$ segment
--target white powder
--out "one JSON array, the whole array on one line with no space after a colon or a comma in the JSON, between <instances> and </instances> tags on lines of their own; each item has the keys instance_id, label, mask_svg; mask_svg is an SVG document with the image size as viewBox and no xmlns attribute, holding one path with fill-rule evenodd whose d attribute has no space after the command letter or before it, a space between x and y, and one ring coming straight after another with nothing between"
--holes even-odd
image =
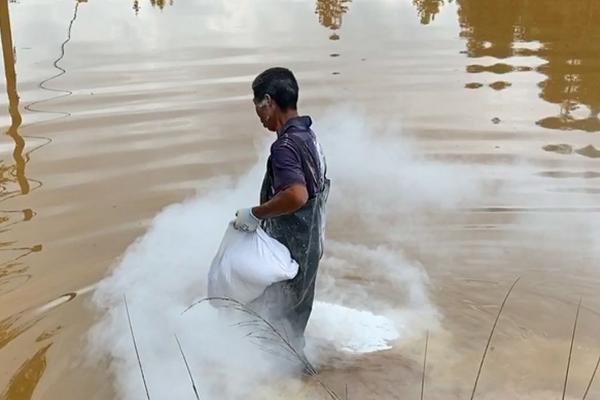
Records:
<instances>
[{"instance_id":1,"label":"white powder","mask_svg":"<svg viewBox=\"0 0 600 400\"><path fill-rule=\"evenodd\" d=\"M399 333L391 319L365 311L357 310L339 305L322 302L315 302L313 311L307 332L307 336L330 342L336 350L354 353L368 353L390 349L392 342L400 337Z\"/></svg>"}]
</instances>

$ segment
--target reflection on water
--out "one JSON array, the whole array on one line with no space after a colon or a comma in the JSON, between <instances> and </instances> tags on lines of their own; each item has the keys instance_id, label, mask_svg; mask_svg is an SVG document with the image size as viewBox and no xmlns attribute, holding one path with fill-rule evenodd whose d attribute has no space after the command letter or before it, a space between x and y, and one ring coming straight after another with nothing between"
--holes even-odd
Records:
<instances>
[{"instance_id":1,"label":"reflection on water","mask_svg":"<svg viewBox=\"0 0 600 400\"><path fill-rule=\"evenodd\" d=\"M23 284L30 279L31 275L27 273L26 274L27 268L20 260L33 253L41 252L43 248L40 244L29 247L15 248L17 247L4 247L13 244L13 242L8 242L0 244L0 251L11 254L18 253L18 255L12 257L0 264L0 295L5 294L15 289ZM27 219L24 219L17 222L27 221ZM16 222L14 222L8 225L14 225Z\"/></svg>"},{"instance_id":2,"label":"reflection on water","mask_svg":"<svg viewBox=\"0 0 600 400\"><path fill-rule=\"evenodd\" d=\"M340 37L337 31L341 29L343 16L348 12L350 4L352 0L316 0L315 14L317 14L321 25L331 30L330 40L338 40ZM434 15L442 4L446 1L452 2L454 0L414 0L415 4L420 3L419 9L423 8L423 13L427 13L429 19L433 19ZM173 5L175 0L149 0L151 6L162 10L166 5ZM139 0L133 0L132 8L137 16L142 8Z\"/></svg>"},{"instance_id":3,"label":"reflection on water","mask_svg":"<svg viewBox=\"0 0 600 400\"><path fill-rule=\"evenodd\" d=\"M79 295L87 293L92 290L95 286L88 286L77 291L64 294L49 302L36 308L30 308L8 317L0 321L0 350L23 333L31 328L44 318L50 311L71 301ZM46 331L35 340L39 342L52 337L57 332L62 328L58 327L53 330Z\"/></svg>"},{"instance_id":4,"label":"reflection on water","mask_svg":"<svg viewBox=\"0 0 600 400\"><path fill-rule=\"evenodd\" d=\"M35 147L24 153L26 143L24 137L18 133L22 120L19 108L19 96L17 90L14 49L13 45L9 11L7 2L0 0L0 13L2 45L7 94L9 101L9 111L11 123L7 133L13 140L15 144L13 152L14 164L7 165L4 160L0 160L0 203L17 196L26 195L42 186L41 182L34 179L28 179L25 174L26 166L30 160L31 154L50 143L52 139L46 138L29 138L41 140L42 144ZM38 244L22 248L0 246L0 250L9 254L8 260L0 261L0 294L4 294L21 286L29 280L31 275L26 272L28 268L20 261L30 254L42 251L42 245ZM54 97L33 102L24 107L28 111L59 115L58 118L69 117L69 113L59 112L33 107L42 103L62 97L69 96L73 93L67 90L48 87L47 83L65 74L66 70L59 65L60 61L64 58L66 45L70 41L73 24L76 19L79 5L88 0L76 0L73 15L68 24L67 37L60 46L60 54L52 66L60 72L40 82L37 86L46 91L60 94ZM24 210L0 210L4 217L0 217L1 233L10 232L8 228L18 223L30 221L35 215L34 211L29 208ZM10 187L16 183L18 187L14 189ZM30 182L34 184L32 189Z\"/></svg>"},{"instance_id":5,"label":"reflection on water","mask_svg":"<svg viewBox=\"0 0 600 400\"><path fill-rule=\"evenodd\" d=\"M332 30L332 33L330 37L331 40L335 40L339 39L339 35L335 32L342 27L342 16L348 11L350 0L317 0L315 13L319 15L319 23L324 26Z\"/></svg>"},{"instance_id":6,"label":"reflection on water","mask_svg":"<svg viewBox=\"0 0 600 400\"><path fill-rule=\"evenodd\" d=\"M172 5L174 4L174 0L169 0L168 2L165 0L149 0L152 7L157 7L162 10L168 3L168 5ZM137 15L142 7L140 5L140 1L138 0L134 0L133 3L132 9L133 9L136 15Z\"/></svg>"},{"instance_id":7,"label":"reflection on water","mask_svg":"<svg viewBox=\"0 0 600 400\"><path fill-rule=\"evenodd\" d=\"M48 87L47 84L52 81L66 74L67 72L60 64L65 55L65 47L70 42L72 29L78 13L80 3L86 3L88 0L76 0L72 17L68 23L66 39L61 43L59 56L54 60L52 65L59 72L41 81L37 86L42 90L54 93L59 93L59 95L41 100L33 102L25 106L26 111L50 114L56 114L60 116L57 118L68 117L71 114L67 112L55 111L44 109L34 108L34 106L53 100L72 95L72 91L65 89ZM47 139L44 145L49 143L50 139ZM32 151L32 152L40 148L38 147Z\"/></svg>"},{"instance_id":8,"label":"reflection on water","mask_svg":"<svg viewBox=\"0 0 600 400\"><path fill-rule=\"evenodd\" d=\"M17 89L17 77L15 69L15 50L13 44L8 1L0 0L0 20L2 48L7 94L9 102L9 112L11 124L6 133L12 138L14 145L12 155L14 163L8 163L4 160L0 160L0 202L4 202L14 197L27 195L42 186L41 182L26 177L26 167L31 158L31 154L50 143L50 139L23 136L19 132L22 122L22 118L19 108L19 95ZM40 243L29 247L18 245L15 241L0 242L0 253L7 256L0 258L0 296L12 291L24 285L31 277L28 265L22 261L31 254L41 252L43 247ZM0 395L0 400L31 399L35 390L46 368L46 353L53 344L48 344L23 363L13 375L5 388ZM9 316L0 321L0 350L42 319L44 315L33 310L20 312ZM25 107L28 111L59 114L61 118L71 114L38 109L32 106L57 98L71 95L70 91L46 87L46 83L66 73L65 69L61 68L59 64L65 53L65 46L70 40L72 25L76 18L79 4L88 0L76 0L74 14L69 23L67 38L60 46L60 55L53 63L53 67L60 72L40 82L37 86L44 90L60 94L52 98L34 102ZM0 233L9 234L15 225L31 221L36 214L34 210L28 208L21 210L0 209ZM25 152L26 144L25 137L30 142L43 142ZM38 341L50 339L55 332L51 331L39 336Z\"/></svg>"},{"instance_id":9,"label":"reflection on water","mask_svg":"<svg viewBox=\"0 0 600 400\"><path fill-rule=\"evenodd\" d=\"M523 0L499 0L491 2L484 2L477 0L457 0L462 37L466 39L467 55L472 58L490 57L504 62L478 63L467 67L467 72L472 73L486 72L499 75L514 72L528 72L531 68L520 68L510 63L510 57L535 57L546 61L535 70L547 77L539 85L541 99L558 106L555 114L538 120L537 124L546 128L567 130L600 131L600 28L600 2L593 0L583 0L575 2L565 2L550 0L527 1ZM507 82L495 82L491 88L498 90L508 88ZM469 88L479 87L476 82L469 84Z\"/></svg>"},{"instance_id":10,"label":"reflection on water","mask_svg":"<svg viewBox=\"0 0 600 400\"><path fill-rule=\"evenodd\" d=\"M413 4L417 9L421 24L427 25L434 20L436 15L440 12L441 7L446 3L452 3L454 0L413 0Z\"/></svg>"},{"instance_id":11,"label":"reflection on water","mask_svg":"<svg viewBox=\"0 0 600 400\"><path fill-rule=\"evenodd\" d=\"M0 1L0 28L7 94L9 102L9 112L11 124L6 133L14 142L13 156L14 164L7 165L4 160L0 161L0 202L16 196L28 194L31 189L25 171L28 155L24 156L25 141L18 131L22 121L21 115L19 111L19 98L17 87L14 51L8 5L7 1ZM21 249L13 247L13 242L0 244L0 250L4 253L9 254L9 259L0 263L0 294L6 293L30 280L30 274L26 273L27 268L19 260L35 251L31 248ZM0 225L3 233L16 223L30 220L34 214L31 209L27 212L16 210L0 210ZM4 332L0 329L0 348ZM19 219L22 212L23 218ZM40 251L42 246L38 246Z\"/></svg>"},{"instance_id":12,"label":"reflection on water","mask_svg":"<svg viewBox=\"0 0 600 400\"><path fill-rule=\"evenodd\" d=\"M151 5L154 7L158 7L161 9L163 9L167 3L167 1L163 0L150 0ZM173 5L173 0L169 0L168 3L169 5Z\"/></svg>"},{"instance_id":13,"label":"reflection on water","mask_svg":"<svg viewBox=\"0 0 600 400\"><path fill-rule=\"evenodd\" d=\"M2 45L6 84L11 124L7 132L14 142L13 158L14 164L7 164L4 160L0 161L0 201L3 202L14 197L28 194L41 186L41 182L26 177L25 170L32 153L49 143L50 139L41 138L44 143L24 153L26 142L19 132L22 120L19 110L19 96L17 90L14 49L13 44L8 3L0 0L0 20ZM28 272L28 266L21 261L31 254L41 252L43 247L39 244L28 247L18 247L12 242L0 243L0 251L8 256L0 264L0 295L5 294L25 284L32 277ZM8 398L27 398L24 391L33 390L39 376L30 382L35 375L30 369L39 362L39 354L26 363L13 379L10 386L4 394ZM23 323L18 323L21 318L20 314L6 318L0 322L0 349L37 322L37 318ZM31 221L36 214L32 209L23 210L0 210L0 233L10 233L12 227L17 224ZM62 93L59 98L72 92L45 87L46 83L66 73L58 64L64 56L65 46L70 39L71 28L77 14L78 4L84 0L78 0L75 5L75 12L69 24L67 39L62 43L60 56L52 64L60 72L37 85L44 90ZM50 100L49 99L32 103L26 108L31 111L55 113L51 111L35 109L31 106ZM41 374L44 368L35 369ZM30 182L36 184L32 189ZM17 188L10 188L16 184Z\"/></svg>"},{"instance_id":14,"label":"reflection on water","mask_svg":"<svg viewBox=\"0 0 600 400\"><path fill-rule=\"evenodd\" d=\"M0 4L0 30L5 74L7 95L9 100L9 112L11 121L11 125L6 133L12 138L15 144L13 153L14 165L9 167L5 166L3 162L0 166L0 180L1 192L0 196L4 197L13 193L7 191L7 183L11 181L17 181L19 188L17 193L24 194L29 193L30 189L29 183L25 175L25 160L23 156L23 152L25 145L25 141L19 134L18 129L22 122L22 118L19 109L19 97L17 91L14 50L10 22L8 6L7 2L3 1Z\"/></svg>"},{"instance_id":15,"label":"reflection on water","mask_svg":"<svg viewBox=\"0 0 600 400\"><path fill-rule=\"evenodd\" d=\"M24 362L14 375L12 377L8 385L0 397L0 400L27 400L32 398L35 389L46 368L47 364L46 355L52 344L48 344L42 348L32 357Z\"/></svg>"},{"instance_id":16,"label":"reflection on water","mask_svg":"<svg viewBox=\"0 0 600 400\"><path fill-rule=\"evenodd\" d=\"M10 316L1 321L0 322L0 350L21 334L29 329L37 323L42 317L32 318L28 318L24 311L15 315Z\"/></svg>"}]
</instances>

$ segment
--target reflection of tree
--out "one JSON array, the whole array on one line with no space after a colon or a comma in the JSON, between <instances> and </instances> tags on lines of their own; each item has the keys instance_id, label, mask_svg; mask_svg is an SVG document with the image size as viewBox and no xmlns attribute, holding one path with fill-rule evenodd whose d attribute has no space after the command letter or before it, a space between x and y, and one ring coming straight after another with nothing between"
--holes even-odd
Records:
<instances>
[{"instance_id":1,"label":"reflection of tree","mask_svg":"<svg viewBox=\"0 0 600 400\"><path fill-rule=\"evenodd\" d=\"M342 17L348 10L349 4L352 0L317 0L315 13L319 15L319 23L324 26L334 31L340 29L342 24ZM336 39L337 35L333 33L330 39Z\"/></svg>"},{"instance_id":2,"label":"reflection of tree","mask_svg":"<svg viewBox=\"0 0 600 400\"><path fill-rule=\"evenodd\" d=\"M413 0L413 4L417 9L421 24L427 25L434 20L436 15L440 12L441 7L445 4L445 0ZM454 0L447 0L449 4Z\"/></svg>"},{"instance_id":3,"label":"reflection of tree","mask_svg":"<svg viewBox=\"0 0 600 400\"><path fill-rule=\"evenodd\" d=\"M19 96L17 90L17 86L15 66L15 61L8 5L5 1L2 1L0 12L1 21L0 28L7 94L9 101L9 112L11 119L11 124L6 133L11 137L15 144L13 152L14 165L6 166L0 160L0 194L4 197L15 194L27 194L30 190L30 186L25 174L26 161L23 152L25 145L25 141L18 131L22 121L22 119L19 109ZM19 191L11 191L5 186L15 180L19 186Z\"/></svg>"},{"instance_id":4,"label":"reflection of tree","mask_svg":"<svg viewBox=\"0 0 600 400\"><path fill-rule=\"evenodd\" d=\"M151 5L154 7L158 7L162 10L165 6L167 2L166 0L150 0ZM171 5L173 5L173 1L175 0L169 0L168 4Z\"/></svg>"},{"instance_id":5,"label":"reflection of tree","mask_svg":"<svg viewBox=\"0 0 600 400\"><path fill-rule=\"evenodd\" d=\"M0 203L15 197L26 195L42 186L41 182L26 177L25 170L31 154L49 143L49 139L43 144L24 152L25 146L25 139L19 132L22 122L22 118L19 109L19 95L17 89L17 77L15 67L15 56L11 28L8 1L0 0L0 33L7 95L9 102L9 112L11 120L11 124L6 133L14 141L13 156L14 164L5 164L4 160L0 160ZM42 251L42 245L37 245L30 247L12 247L13 242L2 242L0 246L0 250L7 251L11 254L16 251L22 253L14 258L14 254L6 261L0 263L0 293L5 293L13 287L14 289L15 282L22 284L31 277L25 272L27 268L20 260L30 254ZM36 213L30 209L22 210L0 210L2 217L0 217L1 233L9 232L8 228L18 223L30 221ZM48 91L42 84L61 75L66 72L57 65L64 54L64 47L70 38L71 26L76 17L79 4L88 0L77 0L73 18L69 25L68 38L61 46L62 55L54 62L54 66L63 72L44 81L37 86ZM13 216L22 214L22 219ZM34 183L35 187L31 187L30 182ZM0 336L4 333L0 329Z\"/></svg>"},{"instance_id":6,"label":"reflection of tree","mask_svg":"<svg viewBox=\"0 0 600 400\"><path fill-rule=\"evenodd\" d=\"M459 7L458 13L461 30L461 36L467 39L467 53L469 57L477 57L490 56L503 59L513 55L512 42L516 39L520 39L520 33L518 29L519 10L516 6L519 0L514 1L510 0L488 1L457 0Z\"/></svg>"},{"instance_id":7,"label":"reflection of tree","mask_svg":"<svg viewBox=\"0 0 600 400\"><path fill-rule=\"evenodd\" d=\"M9 102L9 112L11 120L11 124L6 133L14 142L13 157L14 165L5 165L4 160L0 161L0 199L3 201L16 196L28 194L31 190L29 182L25 174L26 158L23 153L25 141L18 131L21 125L22 119L19 109L19 96L17 90L14 50L13 44L8 4L6 1L0 0L0 31L7 95ZM24 272L26 268L17 263L18 258L0 263L0 293L6 292L11 283L18 282L24 282L30 278ZM2 232L6 231L8 226L12 225L7 211L2 211L3 217L0 221L0 225L4 225ZM0 249L4 250L7 243L0 243ZM15 182L19 189L11 189Z\"/></svg>"},{"instance_id":8,"label":"reflection of tree","mask_svg":"<svg viewBox=\"0 0 600 400\"><path fill-rule=\"evenodd\" d=\"M51 343L42 348L34 355L30 359L26 360L11 378L1 398L12 399L30 399L34 396L34 391L43 375L47 366L47 353L52 344Z\"/></svg>"},{"instance_id":9,"label":"reflection of tree","mask_svg":"<svg viewBox=\"0 0 600 400\"><path fill-rule=\"evenodd\" d=\"M535 69L547 79L540 83L540 97L548 102L559 105L559 112L557 116L542 119L537 123L545 127L556 129L577 129L591 131L600 131L600 121L598 117L600 110L600 26L597 22L600 18L600 2L596 0L582 0L575 2L565 2L550 0L496 0L492 2L477 0L457 0L459 7L459 17L463 36L467 42L467 53L469 57L490 56L503 59L514 56L538 56L547 62ZM583 105L589 110L588 117L577 120L572 113ZM540 43L534 47L520 45L523 43Z\"/></svg>"}]
</instances>

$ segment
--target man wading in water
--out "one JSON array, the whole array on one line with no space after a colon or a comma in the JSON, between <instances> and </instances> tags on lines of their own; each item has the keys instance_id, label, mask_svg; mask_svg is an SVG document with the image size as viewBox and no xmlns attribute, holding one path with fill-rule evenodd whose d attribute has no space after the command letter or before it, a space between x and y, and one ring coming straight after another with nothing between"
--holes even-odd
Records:
<instances>
[{"instance_id":1,"label":"man wading in water","mask_svg":"<svg viewBox=\"0 0 600 400\"><path fill-rule=\"evenodd\" d=\"M299 265L298 274L294 279L273 284L256 300L249 305L275 325L283 336L287 338L299 354L303 354L304 334L312 309L318 265L323 252L324 209L329 189L325 161L315 135L310 128L312 122L309 116L299 116L297 111L298 85L292 72L284 68L271 68L257 76L252 85L256 113L265 128L277 134L277 138L272 145L260 196L260 206L238 210L234 224L235 229L246 231L254 231L260 226L271 236L285 245Z\"/></svg>"}]
</instances>

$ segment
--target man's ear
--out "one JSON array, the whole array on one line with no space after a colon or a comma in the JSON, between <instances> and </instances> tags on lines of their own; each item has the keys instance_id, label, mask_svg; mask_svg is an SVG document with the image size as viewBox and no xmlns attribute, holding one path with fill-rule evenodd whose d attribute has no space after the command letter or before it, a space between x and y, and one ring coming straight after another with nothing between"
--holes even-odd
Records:
<instances>
[{"instance_id":1,"label":"man's ear","mask_svg":"<svg viewBox=\"0 0 600 400\"><path fill-rule=\"evenodd\" d=\"M271 96L269 94L265 94L264 99L266 101L266 105L269 106L271 106L273 104L273 100Z\"/></svg>"}]
</instances>

